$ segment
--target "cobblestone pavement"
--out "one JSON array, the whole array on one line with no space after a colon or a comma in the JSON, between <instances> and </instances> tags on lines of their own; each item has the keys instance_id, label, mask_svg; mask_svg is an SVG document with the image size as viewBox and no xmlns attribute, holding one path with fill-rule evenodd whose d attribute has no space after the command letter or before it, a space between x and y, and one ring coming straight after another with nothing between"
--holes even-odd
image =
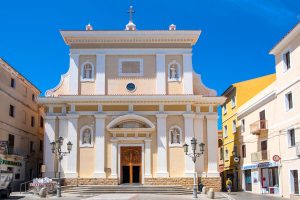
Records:
<instances>
[{"instance_id":1,"label":"cobblestone pavement","mask_svg":"<svg viewBox=\"0 0 300 200\"><path fill-rule=\"evenodd\" d=\"M89 195L79 196L68 194L63 194L63 198L58 198L54 196L49 196L48 198L44 198L44 200L52 200L56 199L67 200L82 200L80 199L89 200L188 200L195 199L190 195L171 195L149 194L113 194L93 195ZM288 200L285 198L283 198L266 195L261 195L244 192L238 192L236 193L231 193L228 197L227 193L216 193L215 199L222 200L253 200L278 200L282 199L283 200ZM22 200L31 200L40 199L40 197L29 194L25 194L27 195L17 193L13 193L9 199ZM198 195L198 199L205 200L209 200L205 195Z\"/></svg>"}]
</instances>

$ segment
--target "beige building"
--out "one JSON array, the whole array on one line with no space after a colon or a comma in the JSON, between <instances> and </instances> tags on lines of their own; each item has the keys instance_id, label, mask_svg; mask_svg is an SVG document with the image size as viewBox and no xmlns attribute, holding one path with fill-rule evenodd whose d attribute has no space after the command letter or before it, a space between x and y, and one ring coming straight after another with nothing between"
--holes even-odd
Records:
<instances>
[{"instance_id":1,"label":"beige building","mask_svg":"<svg viewBox=\"0 0 300 200\"><path fill-rule=\"evenodd\" d=\"M11 171L14 173L14 182L19 183L37 177L41 176L40 170L43 160L43 119L41 116L43 110L39 106L35 98L41 93L37 88L18 72L0 57L0 128L0 170Z\"/></svg>"},{"instance_id":2,"label":"beige building","mask_svg":"<svg viewBox=\"0 0 300 200\"><path fill-rule=\"evenodd\" d=\"M195 171L203 183L209 187L213 187L219 190L221 185L218 171L217 142L217 106L223 102L225 98L216 96L216 92L205 87L201 81L200 75L194 72L192 62L192 47L196 44L201 31L176 30L176 25L171 25L168 30L136 30L135 26L131 20L124 31L114 31L92 30L92 26L88 25L85 30L71 31L60 31L65 42L70 48L70 64L68 72L62 76L59 84L53 89L46 92L46 96L38 99L46 107L45 124L45 147L44 162L46 166L45 176L54 177L57 171L57 164L51 152L50 143L60 136L73 143L73 151L63 159L62 168L65 184L112 184L135 183L147 185L180 185L189 186L193 184L193 176ZM197 162L195 166L191 158L185 155L182 146L185 142L189 144L193 137L206 144L206 149L204 154Z\"/></svg>"},{"instance_id":3,"label":"beige building","mask_svg":"<svg viewBox=\"0 0 300 200\"><path fill-rule=\"evenodd\" d=\"M300 183L300 179L299 175L300 171L300 104L300 61L299 57L300 53L300 24L297 24L269 53L275 56L276 70L276 80L238 109L238 120L241 131L240 142L241 140L241 168L243 171L243 177L242 184L244 190L259 193L269 193L287 197L299 197Z\"/></svg>"}]
</instances>

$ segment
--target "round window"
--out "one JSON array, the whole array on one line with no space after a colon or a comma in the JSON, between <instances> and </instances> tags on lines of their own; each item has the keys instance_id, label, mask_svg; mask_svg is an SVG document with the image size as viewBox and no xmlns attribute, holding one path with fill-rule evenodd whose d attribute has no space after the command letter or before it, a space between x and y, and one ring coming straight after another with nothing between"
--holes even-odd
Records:
<instances>
[{"instance_id":1,"label":"round window","mask_svg":"<svg viewBox=\"0 0 300 200\"><path fill-rule=\"evenodd\" d=\"M136 87L134 83L128 83L126 87L129 92L134 92L136 89Z\"/></svg>"}]
</instances>

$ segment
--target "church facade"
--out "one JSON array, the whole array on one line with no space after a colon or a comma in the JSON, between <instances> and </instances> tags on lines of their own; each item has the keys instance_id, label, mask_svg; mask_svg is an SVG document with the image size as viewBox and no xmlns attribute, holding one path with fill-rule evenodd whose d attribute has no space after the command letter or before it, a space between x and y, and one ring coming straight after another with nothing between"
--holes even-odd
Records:
<instances>
[{"instance_id":1,"label":"church facade","mask_svg":"<svg viewBox=\"0 0 300 200\"><path fill-rule=\"evenodd\" d=\"M137 30L131 19L125 30L119 31L109 31L93 30L92 25L87 25L86 30L70 31L61 31L61 35L70 49L70 64L68 72L61 76L61 82L54 88L47 91L45 97L40 97L39 101L45 108L44 162L46 169L44 176L49 177L57 176L58 167L57 162L51 151L50 143L59 137L64 137L66 149L66 142L71 141L73 145L72 151L62 161L61 169L66 185L87 184L94 185L113 185L127 183L137 183L147 185L176 185L191 186L193 182L193 176L196 171L199 179L207 186L220 190L221 184L218 169L218 162L217 143L218 139L217 118L217 106L223 103L225 99L217 96L215 91L208 88L202 83L200 75L194 72L192 62L192 49L200 35L201 31L177 30L175 25L171 25L168 30ZM193 137L206 144L204 155L198 158L195 166L190 157L186 156L182 144L189 143Z\"/></svg>"}]
</instances>

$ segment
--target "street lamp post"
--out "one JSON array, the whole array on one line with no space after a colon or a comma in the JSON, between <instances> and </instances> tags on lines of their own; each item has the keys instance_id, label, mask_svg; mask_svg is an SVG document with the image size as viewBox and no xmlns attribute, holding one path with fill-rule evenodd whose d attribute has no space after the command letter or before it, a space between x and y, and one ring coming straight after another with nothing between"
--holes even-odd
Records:
<instances>
[{"instance_id":1,"label":"street lamp post","mask_svg":"<svg viewBox=\"0 0 300 200\"><path fill-rule=\"evenodd\" d=\"M187 156L191 157L195 165L197 158L204 154L204 150L205 144L203 143L199 143L200 151L199 153L196 153L197 145L197 139L193 137L191 140L191 143L192 153L188 153L189 148L188 147L189 145L185 143L183 146L184 147L184 151ZM193 198L197 198L197 192L196 175L196 171L194 171L194 183L193 194Z\"/></svg>"},{"instance_id":2,"label":"street lamp post","mask_svg":"<svg viewBox=\"0 0 300 200\"><path fill-rule=\"evenodd\" d=\"M61 197L61 165L61 161L63 158L65 156L71 152L72 146L73 144L69 141L67 144L67 152L63 152L61 149L61 146L62 148L64 138L63 137L59 137L57 140L50 143L51 145L51 149L53 154L55 154L55 155L58 160L58 175L57 192L57 197Z\"/></svg>"}]
</instances>

